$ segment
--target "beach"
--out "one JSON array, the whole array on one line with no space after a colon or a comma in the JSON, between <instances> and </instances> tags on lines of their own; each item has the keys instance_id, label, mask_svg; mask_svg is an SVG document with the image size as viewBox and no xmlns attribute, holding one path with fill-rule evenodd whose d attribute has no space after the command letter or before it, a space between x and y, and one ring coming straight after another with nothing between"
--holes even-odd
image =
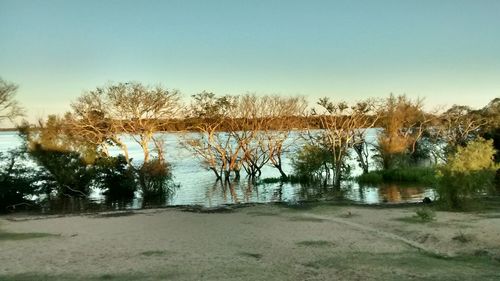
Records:
<instances>
[{"instance_id":1,"label":"beach","mask_svg":"<svg viewBox=\"0 0 500 281\"><path fill-rule=\"evenodd\" d=\"M282 205L263 204L240 208L225 208L217 210L184 210L180 208L156 209L71 215L45 215L13 214L0 216L0 280L458 280L500 280L500 212L474 213L436 212L436 220L422 223L415 215L416 206L393 207L339 206L332 204L318 204L301 208Z\"/></svg>"}]
</instances>

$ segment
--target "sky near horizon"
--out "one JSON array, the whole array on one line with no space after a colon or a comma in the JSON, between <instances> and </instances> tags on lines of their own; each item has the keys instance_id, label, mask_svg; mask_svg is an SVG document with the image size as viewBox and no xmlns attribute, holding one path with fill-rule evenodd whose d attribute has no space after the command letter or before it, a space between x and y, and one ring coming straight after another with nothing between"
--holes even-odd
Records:
<instances>
[{"instance_id":1,"label":"sky near horizon","mask_svg":"<svg viewBox=\"0 0 500 281\"><path fill-rule=\"evenodd\" d=\"M205 90L221 94L239 94L247 92L262 94L300 95L310 96L311 101L323 96L349 101L370 97L383 97L391 93L425 98L427 107L461 104L479 108L500 95L500 0L366 0L348 1L198 0L133 1L121 0L43 0L0 0L0 78L19 85L17 98L27 110L29 120L68 110L70 102L83 92L108 83L134 81L180 90L186 97Z\"/></svg>"}]
</instances>

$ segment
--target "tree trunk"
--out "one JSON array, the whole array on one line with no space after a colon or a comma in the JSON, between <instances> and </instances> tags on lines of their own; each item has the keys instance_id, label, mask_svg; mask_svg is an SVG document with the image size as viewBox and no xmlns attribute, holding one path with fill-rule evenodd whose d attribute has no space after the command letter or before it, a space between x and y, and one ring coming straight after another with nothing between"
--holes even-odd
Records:
<instances>
[{"instance_id":1,"label":"tree trunk","mask_svg":"<svg viewBox=\"0 0 500 281\"><path fill-rule=\"evenodd\" d=\"M215 167L210 167L210 171L211 169L214 173L216 177L216 181L222 180L220 179L222 178L220 174Z\"/></svg>"},{"instance_id":2,"label":"tree trunk","mask_svg":"<svg viewBox=\"0 0 500 281\"><path fill-rule=\"evenodd\" d=\"M287 178L287 174L283 171L281 164L277 165L274 165L277 170L278 168L279 173L280 171L281 178Z\"/></svg>"},{"instance_id":3,"label":"tree trunk","mask_svg":"<svg viewBox=\"0 0 500 281\"><path fill-rule=\"evenodd\" d=\"M126 144L116 139L113 139L113 140L121 149L123 153L126 160L128 166L131 167L130 159L129 157L128 148Z\"/></svg>"},{"instance_id":4,"label":"tree trunk","mask_svg":"<svg viewBox=\"0 0 500 281\"><path fill-rule=\"evenodd\" d=\"M143 150L144 156L144 163L147 163L149 160L149 149L147 143L141 143L141 146Z\"/></svg>"},{"instance_id":5,"label":"tree trunk","mask_svg":"<svg viewBox=\"0 0 500 281\"><path fill-rule=\"evenodd\" d=\"M336 163L335 168L335 174L333 180L333 186L336 188L340 188L341 178L342 178L341 171L341 163Z\"/></svg>"}]
</instances>

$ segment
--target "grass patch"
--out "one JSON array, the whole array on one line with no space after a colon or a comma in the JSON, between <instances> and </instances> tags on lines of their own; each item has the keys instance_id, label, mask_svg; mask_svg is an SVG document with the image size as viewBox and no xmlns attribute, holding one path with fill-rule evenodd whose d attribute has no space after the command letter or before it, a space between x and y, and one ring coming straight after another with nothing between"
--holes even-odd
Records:
<instances>
[{"instance_id":1,"label":"grass patch","mask_svg":"<svg viewBox=\"0 0 500 281\"><path fill-rule=\"evenodd\" d=\"M410 216L412 217L407 217L395 218L394 220L406 223L410 223L417 224L426 223L426 221L424 221L419 218L415 216Z\"/></svg>"},{"instance_id":2,"label":"grass patch","mask_svg":"<svg viewBox=\"0 0 500 281\"><path fill-rule=\"evenodd\" d=\"M302 241L295 243L299 246L314 247L330 247L336 245L332 242L323 240L305 240L307 241Z\"/></svg>"},{"instance_id":3,"label":"grass patch","mask_svg":"<svg viewBox=\"0 0 500 281\"><path fill-rule=\"evenodd\" d=\"M122 212L115 212L103 213L95 215L94 218L109 218L120 217L124 217L131 216L137 214L136 212L130 211L126 211Z\"/></svg>"},{"instance_id":4,"label":"grass patch","mask_svg":"<svg viewBox=\"0 0 500 281\"><path fill-rule=\"evenodd\" d=\"M435 221L436 215L436 213L430 208L426 207L422 207L417 209L416 208L415 215L411 217L407 217L397 218L395 220L408 223L425 223Z\"/></svg>"},{"instance_id":5,"label":"grass patch","mask_svg":"<svg viewBox=\"0 0 500 281\"><path fill-rule=\"evenodd\" d=\"M382 171L371 171L367 173L361 175L356 178L357 182L361 184L380 184L384 182L384 177L383 179Z\"/></svg>"},{"instance_id":6,"label":"grass patch","mask_svg":"<svg viewBox=\"0 0 500 281\"><path fill-rule=\"evenodd\" d=\"M154 256L164 256L168 254L168 252L163 250L150 250L152 251L147 251L141 252L141 255L149 257Z\"/></svg>"},{"instance_id":7,"label":"grass patch","mask_svg":"<svg viewBox=\"0 0 500 281\"><path fill-rule=\"evenodd\" d=\"M290 217L289 219L290 221L301 222L315 222L320 223L325 221L324 219L309 217Z\"/></svg>"},{"instance_id":8,"label":"grass patch","mask_svg":"<svg viewBox=\"0 0 500 281\"><path fill-rule=\"evenodd\" d=\"M254 216L279 216L279 213L273 212L254 211L251 211L247 213L247 215Z\"/></svg>"},{"instance_id":9,"label":"grass patch","mask_svg":"<svg viewBox=\"0 0 500 281\"><path fill-rule=\"evenodd\" d=\"M455 236L452 239L452 240L457 241L461 243L468 243L472 241L474 239L469 235L462 233L464 232L459 231L459 233Z\"/></svg>"},{"instance_id":10,"label":"grass patch","mask_svg":"<svg viewBox=\"0 0 500 281\"><path fill-rule=\"evenodd\" d=\"M383 183L389 182L402 183L418 183L422 184L431 185L436 182L436 171L434 168L418 167L410 167L408 168L402 168L383 170L378 170L369 172L361 175L356 178L357 182L361 184L368 184L377 185Z\"/></svg>"},{"instance_id":11,"label":"grass patch","mask_svg":"<svg viewBox=\"0 0 500 281\"><path fill-rule=\"evenodd\" d=\"M129 281L142 280L146 281L169 280L175 280L179 279L180 275L178 272L167 272L155 274L147 273L111 274L91 275L69 274L52 275L48 274L34 273L12 274L4 275L0 275L0 280L5 281L55 281L53 280L62 281L97 281L106 280Z\"/></svg>"},{"instance_id":12,"label":"grass patch","mask_svg":"<svg viewBox=\"0 0 500 281\"><path fill-rule=\"evenodd\" d=\"M0 231L0 241L13 240L22 240L39 238L52 237L56 237L61 236L57 234L43 233L18 233L6 232Z\"/></svg>"},{"instance_id":13,"label":"grass patch","mask_svg":"<svg viewBox=\"0 0 500 281\"><path fill-rule=\"evenodd\" d=\"M429 255L417 252L395 253L383 253L379 254L363 252L356 253L348 253L317 259L303 264L304 266L320 270L339 270L345 272L352 272L352 280L359 280L430 280L499 280L500 276L498 269L499 263L488 257L467 256L452 258L445 258L438 256Z\"/></svg>"},{"instance_id":14,"label":"grass patch","mask_svg":"<svg viewBox=\"0 0 500 281\"><path fill-rule=\"evenodd\" d=\"M246 257L250 257L256 259L260 259L264 256L262 254L249 252L239 252L238 255Z\"/></svg>"}]
</instances>

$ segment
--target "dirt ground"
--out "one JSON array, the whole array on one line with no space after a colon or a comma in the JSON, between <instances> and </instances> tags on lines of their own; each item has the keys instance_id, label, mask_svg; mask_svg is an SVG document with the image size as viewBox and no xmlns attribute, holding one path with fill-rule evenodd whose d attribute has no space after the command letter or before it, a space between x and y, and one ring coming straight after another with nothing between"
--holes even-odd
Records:
<instances>
[{"instance_id":1,"label":"dirt ground","mask_svg":"<svg viewBox=\"0 0 500 281\"><path fill-rule=\"evenodd\" d=\"M435 221L423 222L414 217L416 207L381 208L315 204L298 208L276 205L260 205L214 213L185 212L179 209L162 209L64 216L9 215L0 217L0 280L500 280L500 212L476 213L437 212Z\"/></svg>"}]
</instances>

